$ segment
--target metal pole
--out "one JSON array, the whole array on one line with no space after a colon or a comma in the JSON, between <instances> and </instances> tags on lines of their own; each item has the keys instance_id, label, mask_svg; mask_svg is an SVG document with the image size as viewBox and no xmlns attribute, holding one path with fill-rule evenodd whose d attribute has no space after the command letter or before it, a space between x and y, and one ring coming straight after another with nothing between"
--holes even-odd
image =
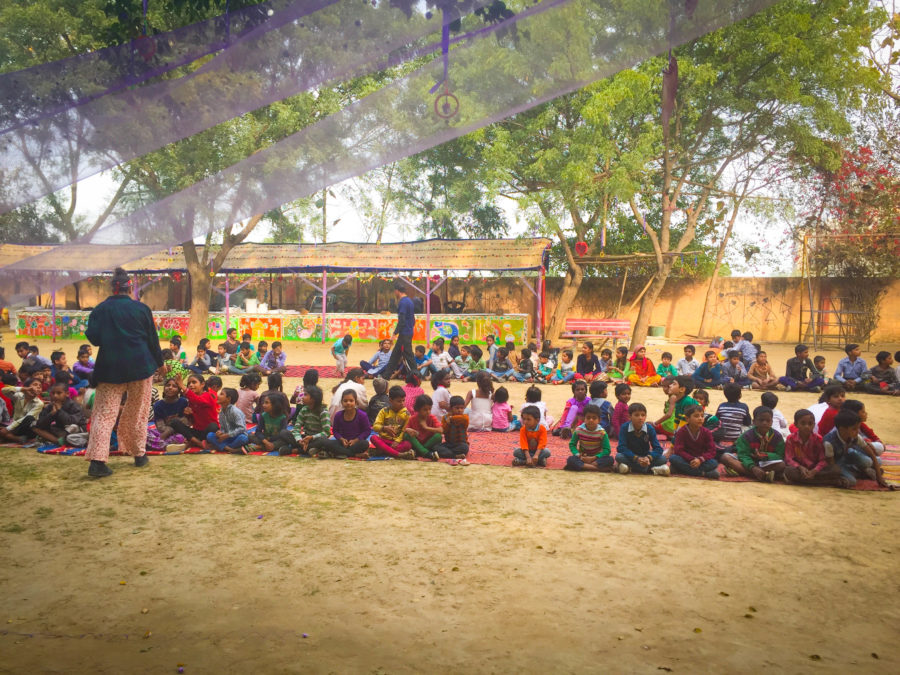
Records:
<instances>
[{"instance_id":1,"label":"metal pole","mask_svg":"<svg viewBox=\"0 0 900 675\"><path fill-rule=\"evenodd\" d=\"M426 272L426 296L425 300L426 312L426 324L425 328L426 340L426 346L429 342L431 333L430 327L431 315L431 306L430 299L431 291L430 286L431 282L430 277L430 272Z\"/></svg>"},{"instance_id":2,"label":"metal pole","mask_svg":"<svg viewBox=\"0 0 900 675\"><path fill-rule=\"evenodd\" d=\"M56 292L55 287L51 286L51 291L52 315L52 324L51 328L52 342L56 342L56 319L57 315L56 300Z\"/></svg>"},{"instance_id":3,"label":"metal pole","mask_svg":"<svg viewBox=\"0 0 900 675\"><path fill-rule=\"evenodd\" d=\"M543 301L542 303L543 277L543 268L541 268L537 283L538 287L538 292L536 295L536 343L539 351L541 347L542 337Z\"/></svg>"},{"instance_id":4,"label":"metal pole","mask_svg":"<svg viewBox=\"0 0 900 675\"><path fill-rule=\"evenodd\" d=\"M322 280L322 315L321 319L322 323L321 332L321 342L323 345L326 341L327 301L327 269L323 267Z\"/></svg>"},{"instance_id":5,"label":"metal pole","mask_svg":"<svg viewBox=\"0 0 900 675\"><path fill-rule=\"evenodd\" d=\"M225 300L225 328L226 336L228 330L230 327L230 292L229 277L226 272L225 279L225 292L224 296Z\"/></svg>"},{"instance_id":6,"label":"metal pole","mask_svg":"<svg viewBox=\"0 0 900 675\"><path fill-rule=\"evenodd\" d=\"M139 285L139 277L135 277L133 284L133 300L139 300L139 291L143 287Z\"/></svg>"}]
</instances>

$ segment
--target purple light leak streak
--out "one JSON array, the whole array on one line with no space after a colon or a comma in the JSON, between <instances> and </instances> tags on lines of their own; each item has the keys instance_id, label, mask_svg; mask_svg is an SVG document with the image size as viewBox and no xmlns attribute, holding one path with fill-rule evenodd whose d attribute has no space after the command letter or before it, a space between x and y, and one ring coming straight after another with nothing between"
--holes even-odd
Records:
<instances>
[{"instance_id":1,"label":"purple light leak streak","mask_svg":"<svg viewBox=\"0 0 900 675\"><path fill-rule=\"evenodd\" d=\"M8 211L82 179L260 107L313 88L325 82L354 78L382 67L382 56L393 54L433 32L441 19L427 20L416 14L411 22L400 9L365 7L360 11L352 1L318 0L320 4L335 4L331 14L312 13L305 23L287 22L284 16L299 11L295 8L272 18L285 25L276 31L270 22L258 27L188 77L149 84L134 90L102 98L48 120L33 132L27 129L14 139L0 137L0 182L6 181L10 188L0 196L0 212ZM492 0L466 0L465 9L471 12L488 4ZM366 20L340 24L333 19L360 15ZM78 143L78 166L72 166L71 144ZM343 39L346 50L334 49L335 42Z\"/></svg>"},{"instance_id":2,"label":"purple light leak streak","mask_svg":"<svg viewBox=\"0 0 900 675\"><path fill-rule=\"evenodd\" d=\"M237 44L244 40L278 28L291 21L334 4L340 0L272 0L167 32L62 60L0 75L0 135L43 121L68 110L94 101L104 96L117 93ZM47 82L54 82L54 95L60 100L57 105L47 105L48 95L41 96L32 93L45 91ZM157 48L151 62L141 57L140 46L150 39ZM33 106L35 115L25 110L25 105ZM276 9L292 5L290 10L281 11Z\"/></svg>"},{"instance_id":3,"label":"purple light leak streak","mask_svg":"<svg viewBox=\"0 0 900 675\"><path fill-rule=\"evenodd\" d=\"M159 250L315 192L328 185L429 148L582 87L666 49L668 40L677 45L746 17L771 5L774 0L748 0L719 3L691 21L681 21L674 36L649 11L636 17L598 0L585 27L592 29L591 38L575 43L561 42L560 21L579 19L555 12L544 22L540 16L519 24L518 39L497 41L473 40L454 52L455 68L468 75L465 96L473 102L452 125L427 114L426 92L440 72L440 62L433 62L315 124L225 170L103 228L94 242L116 246L103 247L64 245L1 269L0 278L14 273L16 279L37 278L44 270L63 276L69 261L72 280L101 265L109 266L138 259L154 248ZM498 53L507 53L519 66L517 74L493 67ZM555 56L564 53L571 70L563 81ZM519 76L527 67L530 77Z\"/></svg>"}]
</instances>

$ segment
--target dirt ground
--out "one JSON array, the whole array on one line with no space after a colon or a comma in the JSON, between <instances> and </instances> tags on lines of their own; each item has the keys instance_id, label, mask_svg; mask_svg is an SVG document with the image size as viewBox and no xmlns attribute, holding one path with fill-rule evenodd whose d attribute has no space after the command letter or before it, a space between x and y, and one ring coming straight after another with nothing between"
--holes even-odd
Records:
<instances>
[{"instance_id":1,"label":"dirt ground","mask_svg":"<svg viewBox=\"0 0 900 675\"><path fill-rule=\"evenodd\" d=\"M152 457L149 469L136 469L121 457L110 461L117 474L102 481L89 481L84 460L0 447L0 672L175 672L181 663L185 673L301 672L898 672L899 666L898 494L642 477L406 462L348 462L220 456ZM900 399L866 396L871 425L887 443L900 443ZM289 363L330 363L326 348L289 345ZM778 406L787 417L816 396L785 392ZM544 386L545 398L557 415L569 389ZM662 410L662 391L634 392L653 414ZM783 364L792 346L767 346L773 364ZM351 360L370 357L373 345L353 345ZM525 385L508 385L516 407L523 399ZM824 352L832 370L840 353ZM744 399L753 408L759 395L748 391ZM455 382L450 392L461 393L468 387ZM662 348L649 348L654 362ZM63 347L74 356L76 342ZM711 392L714 407L722 392Z\"/></svg>"}]
</instances>

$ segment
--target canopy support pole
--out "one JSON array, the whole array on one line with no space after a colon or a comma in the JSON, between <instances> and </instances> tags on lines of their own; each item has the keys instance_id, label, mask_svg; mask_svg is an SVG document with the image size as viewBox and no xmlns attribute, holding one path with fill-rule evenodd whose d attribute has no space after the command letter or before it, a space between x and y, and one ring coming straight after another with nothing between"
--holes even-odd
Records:
<instances>
[{"instance_id":1,"label":"canopy support pole","mask_svg":"<svg viewBox=\"0 0 900 675\"><path fill-rule=\"evenodd\" d=\"M230 327L230 286L229 277L227 273L225 275L225 283L224 298L225 308L224 306L225 314L225 324L226 336L228 330Z\"/></svg>"},{"instance_id":2,"label":"canopy support pole","mask_svg":"<svg viewBox=\"0 0 900 675\"><path fill-rule=\"evenodd\" d=\"M51 293L52 315L51 330L52 340L55 344L57 335L56 328L57 309L56 300L56 292L55 285L51 285Z\"/></svg>"},{"instance_id":3,"label":"canopy support pole","mask_svg":"<svg viewBox=\"0 0 900 675\"><path fill-rule=\"evenodd\" d=\"M536 343L540 351L542 343L542 338L544 303L544 270L541 266L540 274L538 278L538 292L536 298L537 308L536 317L537 321L536 332Z\"/></svg>"},{"instance_id":4,"label":"canopy support pole","mask_svg":"<svg viewBox=\"0 0 900 675\"><path fill-rule=\"evenodd\" d=\"M322 284L321 288L322 298L322 317L321 340L322 345L326 342L327 312L327 268L323 268L322 277Z\"/></svg>"},{"instance_id":5,"label":"canopy support pole","mask_svg":"<svg viewBox=\"0 0 900 675\"><path fill-rule=\"evenodd\" d=\"M431 289L431 273L426 271L426 290L425 297L426 319L425 330L426 340L425 338L426 345L430 343L431 329L431 305L430 298L432 290Z\"/></svg>"}]
</instances>

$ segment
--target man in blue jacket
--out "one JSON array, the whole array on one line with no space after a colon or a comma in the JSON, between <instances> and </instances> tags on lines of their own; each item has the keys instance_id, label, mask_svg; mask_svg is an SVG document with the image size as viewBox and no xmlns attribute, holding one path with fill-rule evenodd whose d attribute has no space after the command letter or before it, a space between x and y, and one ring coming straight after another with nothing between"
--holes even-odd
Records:
<instances>
[{"instance_id":1,"label":"man in blue jacket","mask_svg":"<svg viewBox=\"0 0 900 675\"><path fill-rule=\"evenodd\" d=\"M392 377L399 367L401 358L405 361L408 372L416 372L416 366L412 344L415 322L414 303L407 295L404 282L400 279L396 279L394 285L394 293L398 300L398 322L394 332L396 336L396 341L388 363L381 373L388 378Z\"/></svg>"}]
</instances>

